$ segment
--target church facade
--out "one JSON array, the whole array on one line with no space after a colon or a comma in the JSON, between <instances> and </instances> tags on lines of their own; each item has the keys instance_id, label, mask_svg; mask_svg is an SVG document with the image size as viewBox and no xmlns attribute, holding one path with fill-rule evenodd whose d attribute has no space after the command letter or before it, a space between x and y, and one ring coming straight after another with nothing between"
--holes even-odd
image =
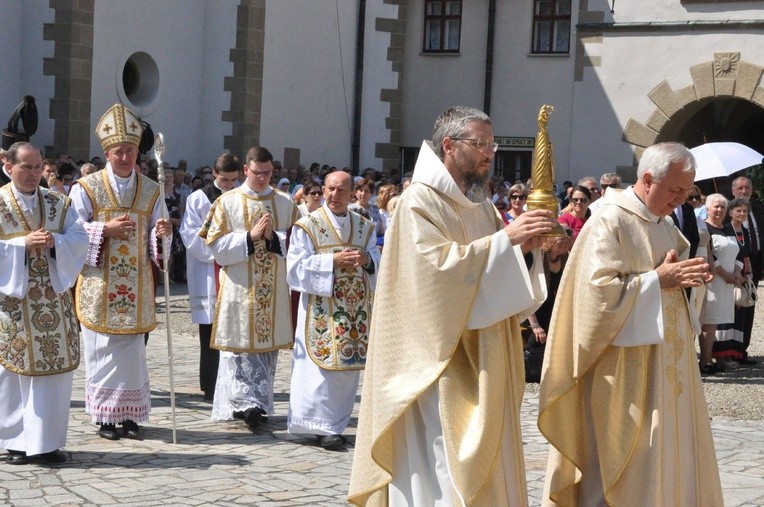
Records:
<instances>
[{"instance_id":1,"label":"church facade","mask_svg":"<svg viewBox=\"0 0 764 507\"><path fill-rule=\"evenodd\" d=\"M3 0L5 24L0 39L6 49L0 82L0 121L9 116L23 95L35 95L40 118L38 131L32 140L52 156L65 152L80 160L100 154L93 128L102 113L116 101L124 104L165 135L168 161L185 158L191 167L210 164L224 150L242 156L251 145L263 144L288 166L317 162L350 167L385 169L396 175L411 168L422 140L430 137L433 120L447 106L463 103L489 112L500 147L493 169L511 181L528 177L539 106L549 104L556 108L549 121L558 181L618 170L629 181L642 150L655 142L674 139L693 146L709 141L739 141L764 153L764 12L755 1L663 0L628 2L613 0L529 0L502 2L494 0L139 0Z\"/></svg>"}]
</instances>

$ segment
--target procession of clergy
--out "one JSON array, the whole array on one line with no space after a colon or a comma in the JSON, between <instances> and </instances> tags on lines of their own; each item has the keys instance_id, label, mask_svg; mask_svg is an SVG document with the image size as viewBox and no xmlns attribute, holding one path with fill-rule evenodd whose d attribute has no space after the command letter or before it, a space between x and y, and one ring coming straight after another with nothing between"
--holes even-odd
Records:
<instances>
[{"instance_id":1,"label":"procession of clergy","mask_svg":"<svg viewBox=\"0 0 764 507\"><path fill-rule=\"evenodd\" d=\"M342 449L362 370L366 369L348 500L359 505L527 505L519 410L524 390L523 359L519 322L547 298L540 246L557 222L548 210L528 211L506 227L483 190L496 149L490 119L478 110L459 106L447 110L436 120L432 142L424 141L410 186L399 201L381 259L373 222L348 208L353 184L347 172L330 172L323 183L324 205L303 217L290 196L270 186L273 156L263 147L250 148L243 163L228 153L215 160L214 182L190 195L179 231L188 252L189 295L193 322L200 326L200 382L215 420L240 419L253 431L271 415L278 350L294 346L288 424L290 433L314 436L324 449ZM640 160L637 183L601 207L585 226L574 247L559 290L542 377L538 426L551 444L544 505L722 505L721 488L693 342L697 320L691 298L713 276L703 259L687 259L687 242L667 216L685 196L694 178L694 158L682 145L665 143L646 149ZM158 185L135 170L143 127L130 110L116 103L101 118L95 129L109 163L105 169L80 179L67 196L40 187L41 151L25 141L11 145L1 174L10 183L0 187L0 400L0 447L8 450L7 464L63 463L74 370L80 363L79 333L81 328L86 371L86 408L103 439L141 438L141 423L148 421L151 399L143 334L156 327L153 263L161 267L161 239L173 235ZM300 293L294 330L289 289ZM247 180L236 187L242 165Z\"/></svg>"}]
</instances>

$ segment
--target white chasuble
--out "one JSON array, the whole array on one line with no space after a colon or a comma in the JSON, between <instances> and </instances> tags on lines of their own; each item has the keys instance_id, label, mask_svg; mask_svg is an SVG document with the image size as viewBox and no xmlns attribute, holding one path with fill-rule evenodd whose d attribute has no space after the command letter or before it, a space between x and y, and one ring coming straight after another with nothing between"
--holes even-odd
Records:
<instances>
[{"instance_id":1,"label":"white chasuble","mask_svg":"<svg viewBox=\"0 0 764 507\"><path fill-rule=\"evenodd\" d=\"M523 347L518 316L536 309L546 296L540 262L536 255L530 273L519 248L510 245L501 220L490 200L474 203L464 196L428 142L423 143L410 187L402 194L385 241L377 285L349 495L350 502L360 505L464 505L527 506L527 497L519 414L524 388Z\"/></svg>"},{"instance_id":2,"label":"white chasuble","mask_svg":"<svg viewBox=\"0 0 764 507\"><path fill-rule=\"evenodd\" d=\"M362 369L365 363L368 345L368 332L372 315L372 290L368 274L360 265L352 269L340 269L332 267L332 287L330 295L306 292L308 299L304 331L305 344L308 355L319 367L330 370L343 370ZM355 212L349 211L342 227L337 231L329 218L327 208L322 207L294 224L307 234L312 244L312 252L317 255L330 255L348 248L366 252L375 224ZM294 290L305 289L297 284L290 284Z\"/></svg>"},{"instance_id":3,"label":"white chasuble","mask_svg":"<svg viewBox=\"0 0 764 507\"><path fill-rule=\"evenodd\" d=\"M694 337L698 329L697 314L681 289L661 290L654 269L662 263L668 251L674 248L682 259L687 257L689 246L670 219L654 217L630 189L619 194L614 202L605 204L586 224L575 244L563 275L551 323L542 374L538 425L551 444L542 505L682 506L687 505L722 506L722 496L710 426L695 353Z\"/></svg>"},{"instance_id":4,"label":"white chasuble","mask_svg":"<svg viewBox=\"0 0 764 507\"><path fill-rule=\"evenodd\" d=\"M154 282L149 251L153 253L155 244L154 227L159 194L158 184L146 177L133 172L134 183L126 186L122 196L110 182L111 168L81 178L74 187L79 212L84 221L103 223L126 214L137 224L134 232L125 240L98 237L93 239L98 245L96 254L97 262L85 265L77 287L77 315L84 327L100 333L131 335L139 334L153 330L156 326ZM89 202L84 204L85 196Z\"/></svg>"},{"instance_id":5,"label":"white chasuble","mask_svg":"<svg viewBox=\"0 0 764 507\"><path fill-rule=\"evenodd\" d=\"M219 276L220 287L218 293L212 330L211 348L238 353L262 353L288 347L293 341L290 294L286 279L285 253L286 249L286 233L299 216L297 208L289 195L270 188L258 196L245 185L224 194L215 201L199 234L204 240L221 268ZM248 256L246 239L249 232L264 213L272 215L273 241L278 241L282 256L269 250L264 239L254 243L254 254Z\"/></svg>"},{"instance_id":6,"label":"white chasuble","mask_svg":"<svg viewBox=\"0 0 764 507\"><path fill-rule=\"evenodd\" d=\"M0 243L5 254L0 262L4 277L8 277L10 282L0 289L0 364L8 370L22 375L39 376L60 374L76 369L80 360L79 336L70 290L77 273L83 265L86 251L87 236L74 211L69 209L69 199L64 195L41 188L29 200L32 204L28 209L23 196L15 191L12 183L0 188ZM27 250L24 243L26 235L42 227L54 235L54 249L39 249Z\"/></svg>"}]
</instances>

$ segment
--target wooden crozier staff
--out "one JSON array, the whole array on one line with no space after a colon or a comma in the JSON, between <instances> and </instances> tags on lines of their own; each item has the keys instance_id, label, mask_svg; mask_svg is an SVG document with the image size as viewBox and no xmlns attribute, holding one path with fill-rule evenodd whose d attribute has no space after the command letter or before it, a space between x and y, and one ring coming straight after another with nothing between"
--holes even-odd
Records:
<instances>
[{"instance_id":1,"label":"wooden crozier staff","mask_svg":"<svg viewBox=\"0 0 764 507\"><path fill-rule=\"evenodd\" d=\"M555 109L550 105L542 105L538 117L539 131L536 137L532 160L532 166L531 177L533 189L527 200L527 210L542 209L550 211L555 218L558 213L558 200L553 191L554 173L554 164L552 144L548 136L547 127L549 115ZM555 228L543 236L557 237L567 234L558 223Z\"/></svg>"},{"instance_id":2,"label":"wooden crozier staff","mask_svg":"<svg viewBox=\"0 0 764 507\"><path fill-rule=\"evenodd\" d=\"M169 265L169 249L170 249L168 237L164 235L162 242L163 276L165 303L165 323L167 338L170 391L172 429L172 438L173 444L177 444L176 433L175 398L173 363L173 350L170 323L170 292L169 273L168 269ZM158 164L158 180L160 191L160 198L162 203L165 203L165 192L164 185L165 177L164 170L162 166L162 157L165 151L165 146L162 132L156 134L154 141L154 146L155 158ZM162 205L163 219L168 219L166 206Z\"/></svg>"}]
</instances>

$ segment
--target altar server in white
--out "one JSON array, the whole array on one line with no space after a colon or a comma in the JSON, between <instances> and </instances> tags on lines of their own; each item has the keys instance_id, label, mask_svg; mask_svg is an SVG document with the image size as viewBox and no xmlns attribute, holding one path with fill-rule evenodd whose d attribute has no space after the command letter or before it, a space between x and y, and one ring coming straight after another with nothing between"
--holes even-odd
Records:
<instances>
[{"instance_id":1,"label":"altar server in white","mask_svg":"<svg viewBox=\"0 0 764 507\"><path fill-rule=\"evenodd\" d=\"M225 192L232 189L236 186L241 168L239 160L233 154L223 154L215 161L213 169L214 180L202 188L192 193L186 201L186 209L180 225L179 231L186 248L188 290L192 321L199 326L200 346L199 378L200 388L203 392L205 401L212 401L215 389L219 358L219 351L210 347L211 332L217 291L216 270L213 255L203 239L198 234L208 214L212 204Z\"/></svg>"}]
</instances>

